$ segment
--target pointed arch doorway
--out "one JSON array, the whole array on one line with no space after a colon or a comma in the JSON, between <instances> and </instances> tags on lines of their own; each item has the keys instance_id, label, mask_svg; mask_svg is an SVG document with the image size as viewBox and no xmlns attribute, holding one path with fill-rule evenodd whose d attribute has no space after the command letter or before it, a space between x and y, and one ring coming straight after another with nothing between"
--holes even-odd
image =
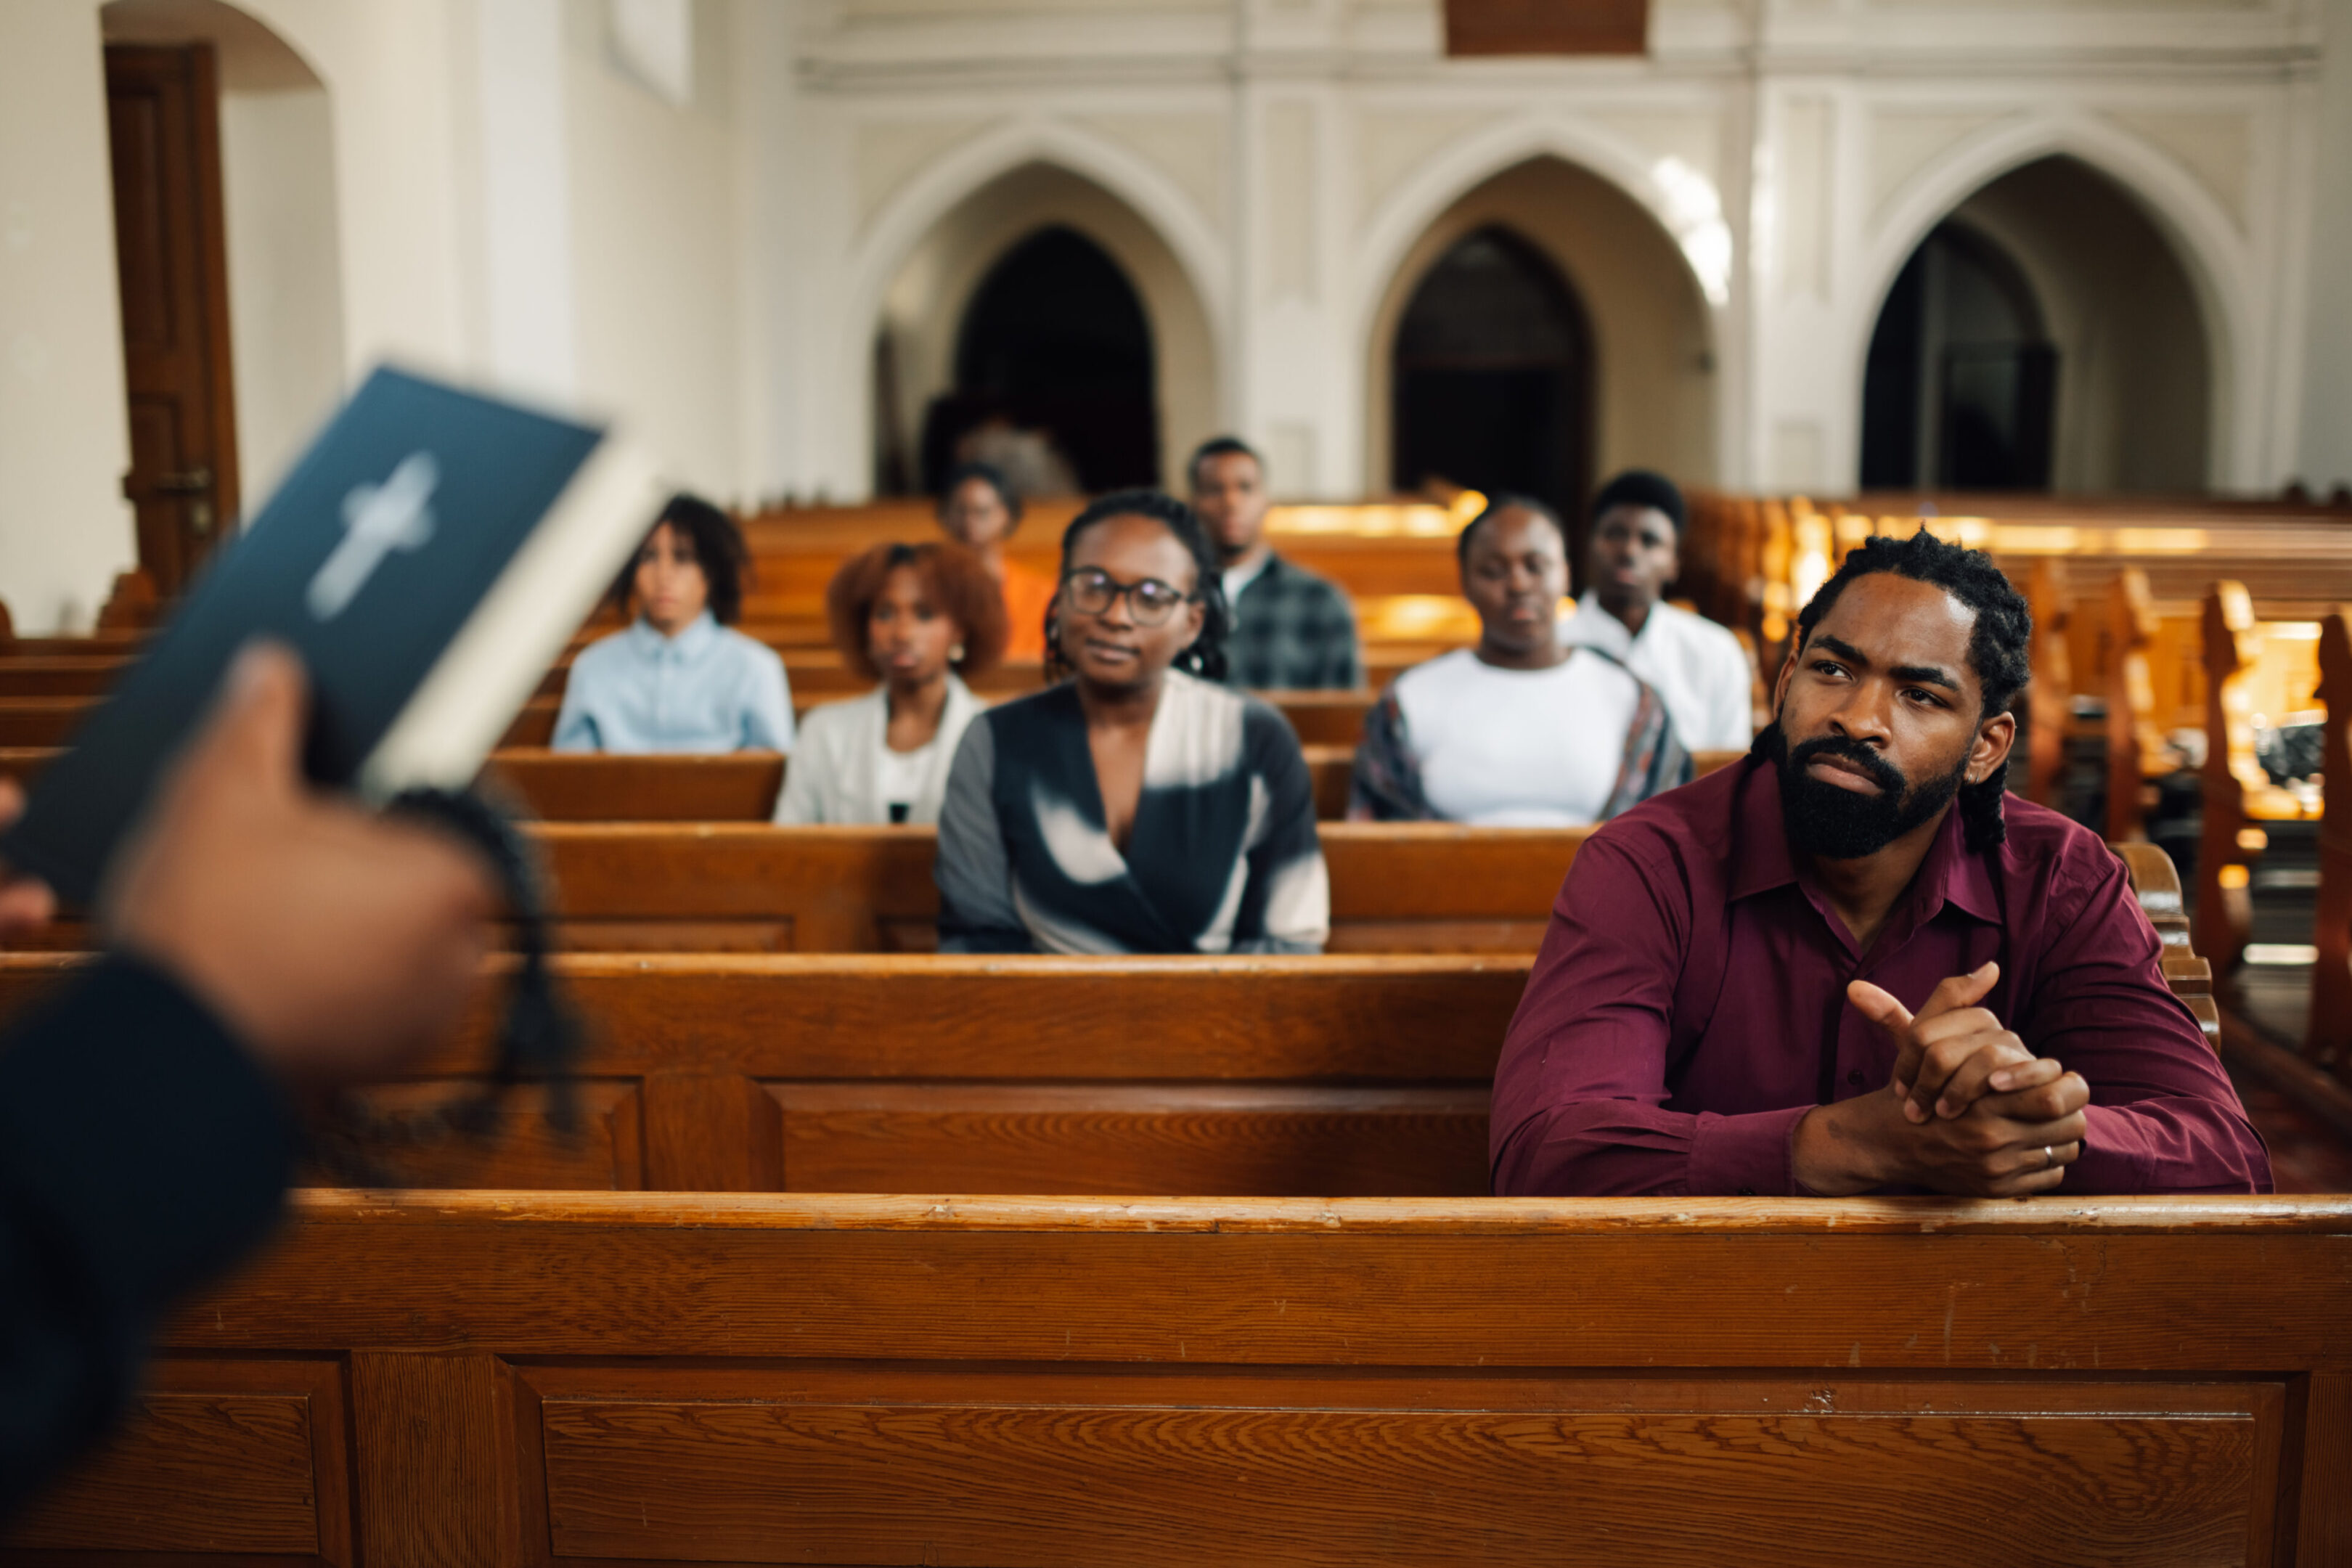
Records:
<instances>
[{"instance_id":1,"label":"pointed arch doorway","mask_svg":"<svg viewBox=\"0 0 2352 1568\"><path fill-rule=\"evenodd\" d=\"M1530 494L1573 516L1590 480L1592 434L1591 338L1583 304L1564 275L1535 245L1503 225L1486 225L1465 235L1444 252L1416 286L1400 321L1393 353L1392 482L1400 491L1417 490L1435 479L1492 494L1506 490Z\"/></svg>"}]
</instances>

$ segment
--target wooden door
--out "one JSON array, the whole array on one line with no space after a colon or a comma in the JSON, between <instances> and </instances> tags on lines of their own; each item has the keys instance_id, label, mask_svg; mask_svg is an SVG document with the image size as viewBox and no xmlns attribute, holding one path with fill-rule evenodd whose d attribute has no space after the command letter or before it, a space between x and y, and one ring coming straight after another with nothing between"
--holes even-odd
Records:
<instances>
[{"instance_id":1,"label":"wooden door","mask_svg":"<svg viewBox=\"0 0 2352 1568\"><path fill-rule=\"evenodd\" d=\"M179 594L239 509L228 331L227 286L214 57L209 45L109 47L106 57L119 275L132 463L123 487L135 510L141 564L164 595Z\"/></svg>"}]
</instances>

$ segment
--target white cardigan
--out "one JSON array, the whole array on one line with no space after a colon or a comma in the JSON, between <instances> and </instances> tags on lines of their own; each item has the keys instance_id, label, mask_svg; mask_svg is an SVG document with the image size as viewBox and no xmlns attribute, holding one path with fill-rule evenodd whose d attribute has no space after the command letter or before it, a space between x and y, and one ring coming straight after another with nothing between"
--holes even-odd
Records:
<instances>
[{"instance_id":1,"label":"white cardigan","mask_svg":"<svg viewBox=\"0 0 2352 1568\"><path fill-rule=\"evenodd\" d=\"M878 776L888 717L887 688L879 687L866 696L813 709L802 721L773 820L780 824L888 824L888 803L880 800ZM982 710L982 704L951 670L947 677L947 695L930 769L907 818L910 823L934 824L938 821L950 767L965 729Z\"/></svg>"}]
</instances>

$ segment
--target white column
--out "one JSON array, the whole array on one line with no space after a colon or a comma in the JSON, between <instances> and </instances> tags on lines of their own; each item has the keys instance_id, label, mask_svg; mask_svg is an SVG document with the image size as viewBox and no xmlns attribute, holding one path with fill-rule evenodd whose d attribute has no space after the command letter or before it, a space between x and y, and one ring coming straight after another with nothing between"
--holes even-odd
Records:
<instances>
[{"instance_id":1,"label":"white column","mask_svg":"<svg viewBox=\"0 0 2352 1568\"><path fill-rule=\"evenodd\" d=\"M478 18L482 220L488 368L495 380L518 391L562 399L577 391L577 360L564 89L563 19L561 0L479 0Z\"/></svg>"},{"instance_id":2,"label":"white column","mask_svg":"<svg viewBox=\"0 0 2352 1568\"><path fill-rule=\"evenodd\" d=\"M135 534L120 487L129 458L102 47L96 5L48 3L0 9L0 589L21 633L87 632L117 573L135 563Z\"/></svg>"}]
</instances>

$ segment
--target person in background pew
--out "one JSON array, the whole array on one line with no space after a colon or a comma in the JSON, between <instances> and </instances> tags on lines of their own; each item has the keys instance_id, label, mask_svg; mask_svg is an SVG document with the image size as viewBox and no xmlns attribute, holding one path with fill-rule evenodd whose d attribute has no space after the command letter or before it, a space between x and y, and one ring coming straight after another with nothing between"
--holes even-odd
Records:
<instances>
[{"instance_id":1,"label":"person in background pew","mask_svg":"<svg viewBox=\"0 0 2352 1568\"><path fill-rule=\"evenodd\" d=\"M1344 592L1335 584L1276 555L1264 538L1270 500L1262 458L1235 437L1219 437L1204 443L1193 454L1188 468L1192 505L1206 526L1221 562L1223 588L1234 625L1227 647L1228 683L1251 689L1355 689L1363 679L1355 614Z\"/></svg>"},{"instance_id":2,"label":"person in background pew","mask_svg":"<svg viewBox=\"0 0 2352 1568\"><path fill-rule=\"evenodd\" d=\"M1328 933L1328 880L1316 830L1311 779L1291 726L1263 700L1220 685L1226 617L1214 548L1191 509L1159 491L1119 491L1088 506L1066 530L1050 647L1058 685L983 712L966 732L952 766L940 823L935 876L940 895L940 945L943 952L1319 952Z\"/></svg>"},{"instance_id":3,"label":"person in background pew","mask_svg":"<svg viewBox=\"0 0 2352 1568\"><path fill-rule=\"evenodd\" d=\"M2056 813L2002 794L2016 723L2008 710L2030 677L2028 608L1989 556L1920 534L1872 540L1853 552L1802 611L1768 725L1747 759L1626 815L1591 836L1573 862L1496 1069L1490 1134L1492 1180L1499 1194L1822 1194L1923 1191L1979 1195L2269 1191L2269 1156L2192 1016L2164 984L2158 939L2134 897L2125 867L2096 836Z\"/></svg>"},{"instance_id":4,"label":"person in background pew","mask_svg":"<svg viewBox=\"0 0 2352 1568\"><path fill-rule=\"evenodd\" d=\"M950 763L963 732L982 707L960 677L993 668L1005 641L1003 608L995 585L974 554L957 544L878 545L845 563L828 585L827 608L834 641L848 667L883 683L868 696L817 708L806 715L773 819L780 824L936 824Z\"/></svg>"},{"instance_id":5,"label":"person in background pew","mask_svg":"<svg viewBox=\"0 0 2352 1568\"><path fill-rule=\"evenodd\" d=\"M611 599L626 613L634 604L638 617L628 629L599 640L580 653L571 669L551 743L554 750L573 752L714 753L748 750L791 752L794 739L793 707L784 666L773 649L730 628L740 613L748 552L733 520L708 501L683 493L671 499L637 555L611 589Z\"/></svg>"},{"instance_id":6,"label":"person in background pew","mask_svg":"<svg viewBox=\"0 0 2352 1568\"><path fill-rule=\"evenodd\" d=\"M0 1039L0 1521L58 1466L100 1436L135 1390L151 1326L176 1298L239 1258L269 1229L294 1162L293 1101L348 1081L387 1074L446 1035L473 990L499 896L474 850L428 826L387 820L308 790L299 764L308 698L299 663L279 648L250 648L233 666L215 708L109 868L98 913L108 950ZM19 878L0 883L0 935L45 923L53 901L41 884ZM22 810L14 784L0 784L0 825Z\"/></svg>"},{"instance_id":7,"label":"person in background pew","mask_svg":"<svg viewBox=\"0 0 2352 1568\"><path fill-rule=\"evenodd\" d=\"M1691 765L1660 696L1609 652L1561 643L1558 611L1567 588L1567 533L1556 514L1539 501L1507 494L1494 501L1457 536L1461 586L1482 620L1481 642L1405 670L1368 714L1354 764L1349 816L1355 820L1449 820L1482 826L1581 826L1608 819L1690 778Z\"/></svg>"},{"instance_id":8,"label":"person in background pew","mask_svg":"<svg viewBox=\"0 0 2352 1568\"><path fill-rule=\"evenodd\" d=\"M1586 590L1561 631L1566 642L1598 648L1614 657L1659 692L1683 744L1691 750L1744 751L1754 738L1751 698L1754 678L1746 650L1728 628L1664 601L1664 589L1679 575L1679 545L1686 526L1686 504L1677 486L1660 474L1631 469L1612 479L1595 495L1585 568Z\"/></svg>"},{"instance_id":9,"label":"person in background pew","mask_svg":"<svg viewBox=\"0 0 2352 1568\"><path fill-rule=\"evenodd\" d=\"M1052 580L1009 559L1004 547L1022 521L1022 495L999 468L983 461L966 461L950 469L940 498L938 516L943 532L972 552L999 587L1007 627L1005 658L1018 662L1041 660L1046 656L1045 621L1055 587Z\"/></svg>"}]
</instances>

